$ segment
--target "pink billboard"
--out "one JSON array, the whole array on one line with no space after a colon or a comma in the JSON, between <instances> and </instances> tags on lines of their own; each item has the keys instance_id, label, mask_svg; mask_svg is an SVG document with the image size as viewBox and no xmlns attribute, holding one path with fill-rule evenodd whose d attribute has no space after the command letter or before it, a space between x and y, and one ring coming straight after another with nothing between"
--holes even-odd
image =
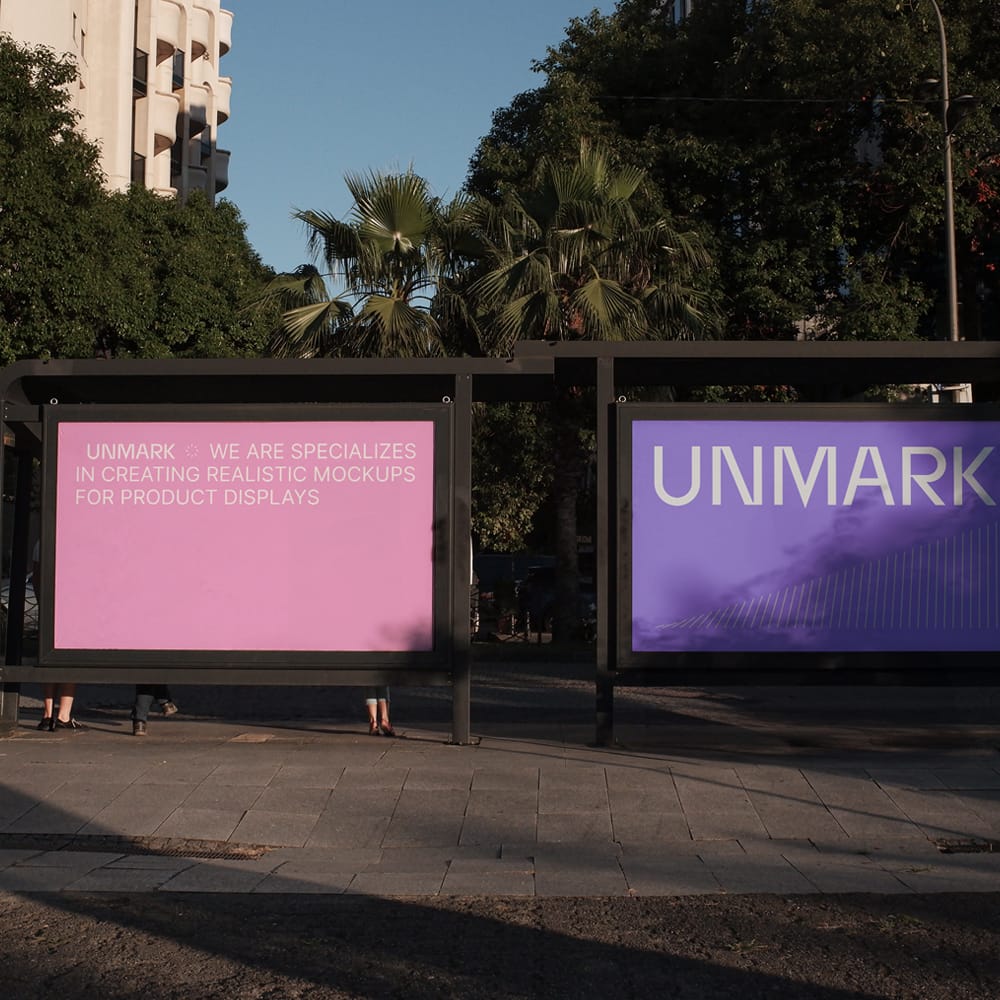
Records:
<instances>
[{"instance_id":1,"label":"pink billboard","mask_svg":"<svg viewBox=\"0 0 1000 1000\"><path fill-rule=\"evenodd\" d=\"M57 435L52 596L52 651L81 650L414 652L431 650L434 642L435 419L428 419L116 420L60 419L48 429Z\"/></svg>"}]
</instances>

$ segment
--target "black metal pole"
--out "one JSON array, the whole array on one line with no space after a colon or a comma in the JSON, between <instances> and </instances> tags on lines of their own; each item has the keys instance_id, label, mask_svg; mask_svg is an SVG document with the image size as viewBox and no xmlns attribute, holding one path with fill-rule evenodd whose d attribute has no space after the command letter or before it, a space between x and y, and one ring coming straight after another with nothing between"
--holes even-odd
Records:
<instances>
[{"instance_id":1,"label":"black metal pole","mask_svg":"<svg viewBox=\"0 0 1000 1000\"><path fill-rule=\"evenodd\" d=\"M453 489L452 494L452 646L453 700L452 743L463 745L471 743L471 672L470 585L472 576L471 523L471 441L472 391L471 376L456 375L453 403L452 448Z\"/></svg>"},{"instance_id":2,"label":"black metal pole","mask_svg":"<svg viewBox=\"0 0 1000 1000\"><path fill-rule=\"evenodd\" d=\"M615 520L613 516L611 484L615 473L611 460L611 440L615 393L613 357L599 357L597 361L596 383L597 519L595 538L595 561L596 615L596 723L595 742L599 747L614 744L614 709L613 632L610 626L615 614L612 571L615 564L614 554Z\"/></svg>"},{"instance_id":3,"label":"black metal pole","mask_svg":"<svg viewBox=\"0 0 1000 1000\"><path fill-rule=\"evenodd\" d=\"M20 450L16 455L16 478L8 598L4 663L13 665L22 663L26 579L28 567L28 547L30 543L30 506L33 462L30 453ZM0 693L0 733L10 735L17 727L20 685L3 683Z\"/></svg>"}]
</instances>

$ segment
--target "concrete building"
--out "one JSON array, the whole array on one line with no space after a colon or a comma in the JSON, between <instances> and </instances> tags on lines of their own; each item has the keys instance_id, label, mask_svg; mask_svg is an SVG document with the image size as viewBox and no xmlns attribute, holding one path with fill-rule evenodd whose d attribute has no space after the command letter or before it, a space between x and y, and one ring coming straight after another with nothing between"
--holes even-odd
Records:
<instances>
[{"instance_id":1,"label":"concrete building","mask_svg":"<svg viewBox=\"0 0 1000 1000\"><path fill-rule=\"evenodd\" d=\"M74 58L80 74L72 95L73 106L80 112L82 130L101 150L101 164L109 189L121 190L138 182L162 194L183 196L200 189L212 198L227 187L229 153L217 146L218 128L229 118L231 79L220 74L220 62L230 47L233 16L215 0L0 0L0 31L25 44L44 45Z\"/></svg>"}]
</instances>

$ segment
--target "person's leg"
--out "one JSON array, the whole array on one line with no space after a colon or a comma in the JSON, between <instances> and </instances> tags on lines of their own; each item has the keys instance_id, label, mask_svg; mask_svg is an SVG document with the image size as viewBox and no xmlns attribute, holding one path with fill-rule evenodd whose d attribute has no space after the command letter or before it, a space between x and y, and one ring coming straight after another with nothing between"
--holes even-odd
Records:
<instances>
[{"instance_id":1,"label":"person's leg","mask_svg":"<svg viewBox=\"0 0 1000 1000\"><path fill-rule=\"evenodd\" d=\"M149 710L154 697L154 687L149 685L137 685L134 704L132 712L133 734L137 736L146 735Z\"/></svg>"},{"instance_id":2,"label":"person's leg","mask_svg":"<svg viewBox=\"0 0 1000 1000\"><path fill-rule=\"evenodd\" d=\"M75 683L58 685L58 708L55 723L56 728L80 729L85 728L73 718L72 711L75 695Z\"/></svg>"},{"instance_id":3,"label":"person's leg","mask_svg":"<svg viewBox=\"0 0 1000 1000\"><path fill-rule=\"evenodd\" d=\"M369 725L369 735L378 735L378 689L373 687L365 701Z\"/></svg>"},{"instance_id":4,"label":"person's leg","mask_svg":"<svg viewBox=\"0 0 1000 1000\"><path fill-rule=\"evenodd\" d=\"M38 725L38 729L43 730L52 730L54 727L54 701L56 686L55 684L48 683L43 685L43 717Z\"/></svg>"},{"instance_id":5,"label":"person's leg","mask_svg":"<svg viewBox=\"0 0 1000 1000\"><path fill-rule=\"evenodd\" d=\"M178 709L172 698L168 685L156 685L153 690L154 697L158 704L162 713L166 716L172 715L177 713Z\"/></svg>"},{"instance_id":6,"label":"person's leg","mask_svg":"<svg viewBox=\"0 0 1000 1000\"><path fill-rule=\"evenodd\" d=\"M377 700L378 719L380 732L385 736L395 736L395 733L391 725L389 715L389 690L387 686L383 686L378 689Z\"/></svg>"}]
</instances>

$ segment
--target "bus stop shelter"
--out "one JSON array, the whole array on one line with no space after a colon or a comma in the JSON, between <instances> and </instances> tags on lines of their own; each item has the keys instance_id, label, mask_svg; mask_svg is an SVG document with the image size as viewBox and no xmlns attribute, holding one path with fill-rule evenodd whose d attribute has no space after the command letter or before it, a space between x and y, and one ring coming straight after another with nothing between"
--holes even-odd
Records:
<instances>
[{"instance_id":1,"label":"bus stop shelter","mask_svg":"<svg viewBox=\"0 0 1000 1000\"><path fill-rule=\"evenodd\" d=\"M989 437L1000 374L1000 345L989 343L660 342L612 343L520 343L509 359L391 359L19 362L6 370L0 387L6 466L12 465L13 500L8 531L10 585L0 720L11 728L20 684L30 682L261 684L444 684L453 688L453 742L470 741L469 583L471 574L472 408L475 402L552 400L568 386L593 390L597 436L595 716L597 742L613 740L614 690L620 685L755 682L794 677L805 682L894 678L906 682L956 682L968 670L982 683L996 644L989 628L979 631L974 649L796 649L713 648L635 647L632 496L625 430L672 420L759 423L762 413L720 406L710 415L668 402L639 412L647 387L789 385L816 405L838 407L866 386L970 383L976 406L893 404L930 421L975 425ZM375 613L354 614L350 623L371 628L343 641L310 633L307 620L287 622L265 602L255 610L264 630L243 642L247 594L283 591L303 558L300 523L341 524L338 505L351 491L351 521L327 547L306 553L310 588L345 572L330 560L362 538L384 573L394 554L378 526L399 520L400 580L416 594L406 635ZM156 579L176 570L158 544L164 534L239 556L240 574L213 566L225 583L213 597L221 637L185 624L193 618ZM32 548L32 492L36 462L42 468L39 555L43 569L38 657L28 663L21 624ZM140 602L127 614L104 613L108 594L87 595L89 579L133 580ZM772 405L766 419L798 424L807 411L792 403ZM717 446L732 476L742 476L736 455ZM361 587L365 609L380 603ZM851 413L851 422L885 419ZM848 412L836 409L824 415L827 422ZM125 543L115 525L128 524ZM256 590L240 589L249 575Z\"/></svg>"}]
</instances>

